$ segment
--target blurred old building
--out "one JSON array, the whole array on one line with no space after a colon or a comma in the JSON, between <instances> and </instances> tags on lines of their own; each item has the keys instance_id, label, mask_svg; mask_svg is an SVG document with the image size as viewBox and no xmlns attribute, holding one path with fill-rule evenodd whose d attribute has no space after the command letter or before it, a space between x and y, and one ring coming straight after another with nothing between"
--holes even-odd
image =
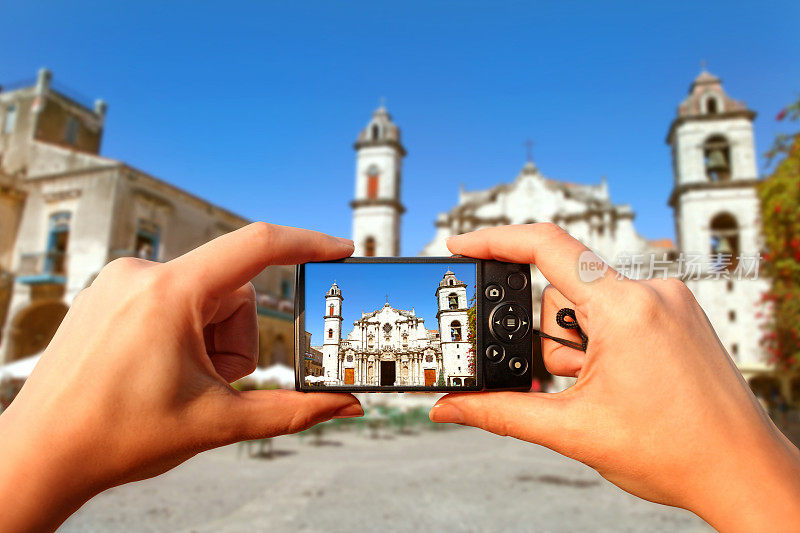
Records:
<instances>
[{"instance_id":1,"label":"blurred old building","mask_svg":"<svg viewBox=\"0 0 800 533\"><path fill-rule=\"evenodd\" d=\"M129 256L156 261L168 261L203 243L247 224L248 220L125 163L99 155L107 106L101 99L91 104L73 91L55 84L50 71L42 69L35 80L0 88L0 286L0 365L39 353L46 347L78 291L89 285L104 265L115 258ZM260 367L278 363L291 365L293 349L292 305L293 267L270 267L254 280L258 294Z\"/></svg>"},{"instance_id":2,"label":"blurred old building","mask_svg":"<svg viewBox=\"0 0 800 533\"><path fill-rule=\"evenodd\" d=\"M604 177L596 185L583 185L553 179L543 174L530 157L514 180L480 191L458 191L457 204L437 217L433 239L419 253L428 256L449 256L445 241L450 236L496 225L554 221L632 278L676 276L684 280L701 304L734 362L755 391L767 397L778 390L800 402L800 377L775 371L760 343L760 297L768 285L767 280L757 277L762 243L756 187L758 180L753 129L754 111L726 94L719 79L704 69L693 81L669 128L666 141L671 149L674 184L668 203L673 208L677 245L671 239L647 240L636 232L632 207L613 203ZM359 135L354 147L357 153L355 199L351 202L356 255L397 255L400 249L402 160L406 154L400 130L382 105ZM546 281L534 268L534 302L537 307Z\"/></svg>"}]
</instances>

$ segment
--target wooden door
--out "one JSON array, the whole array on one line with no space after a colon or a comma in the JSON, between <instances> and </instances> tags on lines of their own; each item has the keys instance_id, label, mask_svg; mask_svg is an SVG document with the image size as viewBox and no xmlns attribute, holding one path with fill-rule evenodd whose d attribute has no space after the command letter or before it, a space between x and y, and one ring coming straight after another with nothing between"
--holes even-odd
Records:
<instances>
[{"instance_id":1,"label":"wooden door","mask_svg":"<svg viewBox=\"0 0 800 533\"><path fill-rule=\"evenodd\" d=\"M424 371L425 387L433 387L436 383L436 369L425 369Z\"/></svg>"},{"instance_id":2,"label":"wooden door","mask_svg":"<svg viewBox=\"0 0 800 533\"><path fill-rule=\"evenodd\" d=\"M345 371L344 380L345 384L348 385L353 385L354 383L354 368L345 368L344 371Z\"/></svg>"}]
</instances>

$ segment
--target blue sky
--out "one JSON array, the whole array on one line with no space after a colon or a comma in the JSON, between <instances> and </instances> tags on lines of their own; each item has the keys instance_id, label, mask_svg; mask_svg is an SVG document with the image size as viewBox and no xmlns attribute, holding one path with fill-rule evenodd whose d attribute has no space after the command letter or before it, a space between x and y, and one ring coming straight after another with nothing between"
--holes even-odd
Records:
<instances>
[{"instance_id":1,"label":"blue sky","mask_svg":"<svg viewBox=\"0 0 800 533\"><path fill-rule=\"evenodd\" d=\"M409 153L404 166L403 200L408 209L403 222L402 254L413 255L432 237L435 215L455 205L459 183L476 190L513 180L525 160L524 140L533 139L535 163L551 178L595 184L606 174L614 202L633 204L639 231L650 238L674 235L672 216L666 204L672 181L669 151L663 140L676 109L704 58L730 94L756 110L757 152L763 153L780 127L773 116L800 93L800 40L796 35L800 2L398 2L86 2L33 1L4 4L0 49L0 83L32 77L40 66L52 68L56 80L92 98L104 97L110 105L102 154L122 160L248 217L350 236L354 162L353 142L383 95L402 132Z\"/></svg>"},{"instance_id":2,"label":"blue sky","mask_svg":"<svg viewBox=\"0 0 800 533\"><path fill-rule=\"evenodd\" d=\"M306 265L306 330L312 333L312 345L322 345L325 308L325 295L335 279L341 290L344 299L342 304L343 320L342 333L344 338L352 329L354 321L361 318L362 311L371 312L384 306L387 294L390 305L397 309L410 310L414 307L416 315L425 319L425 327L429 329L439 329L436 317L437 307L435 291L448 268L453 271L457 278L467 284L467 298L472 299L475 289L475 263L361 264L311 263Z\"/></svg>"}]
</instances>

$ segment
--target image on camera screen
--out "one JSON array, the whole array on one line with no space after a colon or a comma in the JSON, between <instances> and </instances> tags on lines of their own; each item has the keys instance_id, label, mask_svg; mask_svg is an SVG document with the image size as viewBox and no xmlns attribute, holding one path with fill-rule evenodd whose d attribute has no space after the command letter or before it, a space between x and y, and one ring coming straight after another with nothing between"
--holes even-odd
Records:
<instances>
[{"instance_id":1,"label":"image on camera screen","mask_svg":"<svg viewBox=\"0 0 800 533\"><path fill-rule=\"evenodd\" d=\"M305 339L300 343L303 378L308 387L468 387L476 384L475 331L476 297L475 299L476 267L475 263L397 263L387 264L365 263L310 263L305 266Z\"/></svg>"}]
</instances>

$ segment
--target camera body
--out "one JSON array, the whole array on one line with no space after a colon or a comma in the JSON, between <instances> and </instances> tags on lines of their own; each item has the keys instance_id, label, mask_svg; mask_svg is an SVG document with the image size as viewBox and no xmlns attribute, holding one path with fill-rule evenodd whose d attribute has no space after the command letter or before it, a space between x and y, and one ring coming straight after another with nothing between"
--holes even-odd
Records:
<instances>
[{"instance_id":1,"label":"camera body","mask_svg":"<svg viewBox=\"0 0 800 533\"><path fill-rule=\"evenodd\" d=\"M297 390L309 392L456 392L502 390L528 391L531 386L534 366L541 366L541 361L534 361L534 345L540 341L533 333L530 265L459 257L444 258L356 258L298 265L296 271L295 309L295 373Z\"/></svg>"}]
</instances>

